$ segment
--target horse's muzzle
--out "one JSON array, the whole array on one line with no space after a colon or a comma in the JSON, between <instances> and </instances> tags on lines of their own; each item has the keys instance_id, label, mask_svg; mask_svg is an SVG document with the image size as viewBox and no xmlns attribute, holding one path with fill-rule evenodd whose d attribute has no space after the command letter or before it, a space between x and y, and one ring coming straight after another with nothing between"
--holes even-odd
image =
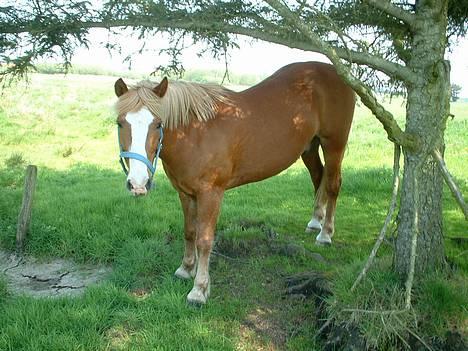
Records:
<instances>
[{"instance_id":1,"label":"horse's muzzle","mask_svg":"<svg viewBox=\"0 0 468 351\"><path fill-rule=\"evenodd\" d=\"M149 190L150 190L152 186L151 182L152 183L150 179L148 179L144 187L138 186L134 186L136 185L132 184L131 180L127 180L126 185L127 189L135 196L139 196L146 195Z\"/></svg>"}]
</instances>

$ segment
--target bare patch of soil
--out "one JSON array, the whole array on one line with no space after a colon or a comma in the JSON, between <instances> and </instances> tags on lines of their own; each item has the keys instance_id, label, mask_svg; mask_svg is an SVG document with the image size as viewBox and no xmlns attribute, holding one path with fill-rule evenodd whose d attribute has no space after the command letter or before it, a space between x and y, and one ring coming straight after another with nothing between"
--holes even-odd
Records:
<instances>
[{"instance_id":1,"label":"bare patch of soil","mask_svg":"<svg viewBox=\"0 0 468 351\"><path fill-rule=\"evenodd\" d=\"M258 230L260 235L256 238L244 239L237 239L231 237L223 231L217 233L214 253L229 258L237 259L254 255L270 255L271 253L289 257L304 257L312 259L324 265L331 263L318 253L310 251L300 244L293 243L293 239L289 240L289 235L285 234L281 235L263 222L244 219L238 222L237 225L241 230L247 230L251 229Z\"/></svg>"},{"instance_id":2,"label":"bare patch of soil","mask_svg":"<svg viewBox=\"0 0 468 351\"><path fill-rule=\"evenodd\" d=\"M244 325L252 330L256 331L257 334L263 335L267 335L272 341L274 345L284 345L286 341L288 336L287 331L283 327L280 322L274 316L275 313L270 308L266 307L259 307L248 315L244 323Z\"/></svg>"},{"instance_id":3,"label":"bare patch of soil","mask_svg":"<svg viewBox=\"0 0 468 351\"><path fill-rule=\"evenodd\" d=\"M49 297L76 296L82 294L87 287L103 280L111 272L110 268L104 266L86 265L78 265L72 261L60 259L44 262L31 257L24 257L2 251L0 251L0 271L5 275L9 291L15 295L29 295L35 297Z\"/></svg>"}]
</instances>

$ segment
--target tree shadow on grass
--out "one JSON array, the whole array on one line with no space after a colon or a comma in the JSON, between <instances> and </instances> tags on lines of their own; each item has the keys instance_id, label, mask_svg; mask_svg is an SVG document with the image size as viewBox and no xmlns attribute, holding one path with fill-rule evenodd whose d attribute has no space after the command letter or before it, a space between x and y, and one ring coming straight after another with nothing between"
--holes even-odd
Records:
<instances>
[{"instance_id":1,"label":"tree shadow on grass","mask_svg":"<svg viewBox=\"0 0 468 351\"><path fill-rule=\"evenodd\" d=\"M32 225L27 250L37 255L69 257L82 261L86 260L111 261L121 245L127 238L134 237L144 239L170 232L176 232L179 239L184 226L177 194L162 171L155 176L156 187L147 197L137 198L131 197L124 187L125 178L122 173L87 165L79 165L65 172L44 168L40 168L34 202ZM277 230L299 235L301 241L311 237L302 233L311 215L313 200L313 191L307 171L295 168L270 179L231 190L226 193L218 228L223 228L242 218L261 220ZM369 239L378 228L384 217L390 193L390 171L384 169L348 170L344 176L344 184L339 199L336 220L336 239L338 243L353 242L358 244ZM1 246L13 249L17 214L21 203L23 169L2 170L0 180Z\"/></svg>"},{"instance_id":2,"label":"tree shadow on grass","mask_svg":"<svg viewBox=\"0 0 468 351\"><path fill-rule=\"evenodd\" d=\"M171 275L180 263L183 251L183 220L177 195L162 172L156 176L156 188L146 198L132 198L124 188L124 175L119 172L82 164L65 172L43 168L39 170L31 230L26 252L41 257L70 257L77 261L110 262L115 271L106 285L91 289L77 303L67 299L56 302L10 299L3 303L6 309L5 324L21 315L34 320L47 319L55 333L65 338L79 335L76 345L85 345L90 349L99 349L106 345L121 342L124 348L150 349L158 345L165 349L282 349L291 344L300 349L311 343L314 323L313 307L302 301L284 298L284 278L288 275L311 269L323 270L324 266L304 255L293 257L261 248L264 233L260 227L246 232L238 224L245 219L263 223L277 233L279 240L292 241L320 254L333 264L328 269L339 271L341 266L366 257L384 220L391 192L391 169L344 169L343 184L337 207L335 244L330 248L316 247L314 235L303 233L312 210L313 192L308 173L305 169L294 168L268 180L231 190L226 193L218 228L225 236L243 243L239 248L245 251L242 258L212 256L212 295L208 305L200 310L187 308L185 298L193 282L178 281ZM13 248L17 213L21 202L22 169L11 169L0 172L0 241L4 248ZM57 342L39 337L43 330L38 325L30 332L31 338L17 339L16 335L30 329L31 322L17 324L16 331L5 329L6 339L18 347L32 345L35 334L42 346ZM76 314L80 307L83 311L65 331L60 325L69 314ZM55 307L62 305L62 312L49 316L30 312ZM87 319L94 332L84 335L81 329ZM462 227L454 216L446 220L452 228ZM446 200L445 209L451 213L456 205ZM254 245L246 245L246 241L255 239Z\"/></svg>"}]
</instances>

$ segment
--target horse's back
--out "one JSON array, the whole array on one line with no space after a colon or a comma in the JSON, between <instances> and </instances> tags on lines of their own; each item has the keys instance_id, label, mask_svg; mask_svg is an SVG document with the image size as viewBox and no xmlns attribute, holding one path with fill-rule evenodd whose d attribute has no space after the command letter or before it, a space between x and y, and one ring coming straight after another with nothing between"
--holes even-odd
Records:
<instances>
[{"instance_id":1,"label":"horse's back","mask_svg":"<svg viewBox=\"0 0 468 351\"><path fill-rule=\"evenodd\" d=\"M326 139L336 133L336 138L347 139L353 116L355 103L355 93L338 75L334 66L321 62L301 62L290 64L281 68L265 80L241 93L243 102L247 100L250 108L259 112L251 114L259 118L267 118L269 122L274 123L273 117L280 118L298 118L304 116L305 120L302 126L305 130L308 125L313 134ZM268 116L264 116L263 111L267 111Z\"/></svg>"}]
</instances>

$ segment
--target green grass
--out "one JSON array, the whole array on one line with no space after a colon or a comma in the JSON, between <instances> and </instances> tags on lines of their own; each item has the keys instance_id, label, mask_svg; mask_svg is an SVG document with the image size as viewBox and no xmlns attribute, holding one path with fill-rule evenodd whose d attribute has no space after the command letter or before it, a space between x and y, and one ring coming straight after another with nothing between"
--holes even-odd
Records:
<instances>
[{"instance_id":1,"label":"green grass","mask_svg":"<svg viewBox=\"0 0 468 351\"><path fill-rule=\"evenodd\" d=\"M308 173L300 162L276 177L227 192L218 224L221 248L234 256L233 260L214 255L212 261L212 295L208 305L201 309L188 308L184 299L191 288L191 283L178 281L171 276L180 263L183 251L183 220L177 195L162 171L156 175L156 189L143 199L130 197L124 187L124 176L117 161L118 152L113 107L113 77L33 75L29 86L22 83L3 92L0 102L0 247L14 249L17 214L21 203L24 166L35 163L39 169L31 229L26 252L39 257L66 257L81 262L99 262L113 265L114 271L105 284L88 290L83 297L73 299L43 300L8 295L4 281L0 275L0 350L303 350L320 349L313 339L315 318L313 304L284 298L284 277L290 274L315 269L326 270L336 281L336 292L345 306L355 306L356 296L368 299L358 302L363 307L384 302L389 291L398 284L388 271L390 247L385 245L380 254L382 260L371 273L374 279L364 282L357 295L349 294L349 287L367 256L382 225L390 197L393 149L378 121L363 107L358 108L343 166L343 185L338 204L334 245L329 248L315 247L313 237L303 231L310 217L313 193ZM428 335L442 335L446 327L466 328L466 281L468 269L465 247L456 244L449 238L466 236L466 223L449 192L444 191L444 221L446 236L446 250L450 261L456 268L449 279L435 276L418 286L416 310L425 318ZM452 104L453 120L448 121L446 162L465 194L468 190L466 174L468 122L468 102ZM258 226L243 231L239 223L243 220L262 222L279 233L278 241L295 242L323 255L333 266L325 267L303 256L289 257L271 252L265 242L265 235ZM386 105L403 124L405 110L401 100L396 99ZM379 329L367 320L366 334L378 341ZM367 296L370 284L376 285L373 300ZM398 304L399 298L395 291L394 300Z\"/></svg>"}]
</instances>

